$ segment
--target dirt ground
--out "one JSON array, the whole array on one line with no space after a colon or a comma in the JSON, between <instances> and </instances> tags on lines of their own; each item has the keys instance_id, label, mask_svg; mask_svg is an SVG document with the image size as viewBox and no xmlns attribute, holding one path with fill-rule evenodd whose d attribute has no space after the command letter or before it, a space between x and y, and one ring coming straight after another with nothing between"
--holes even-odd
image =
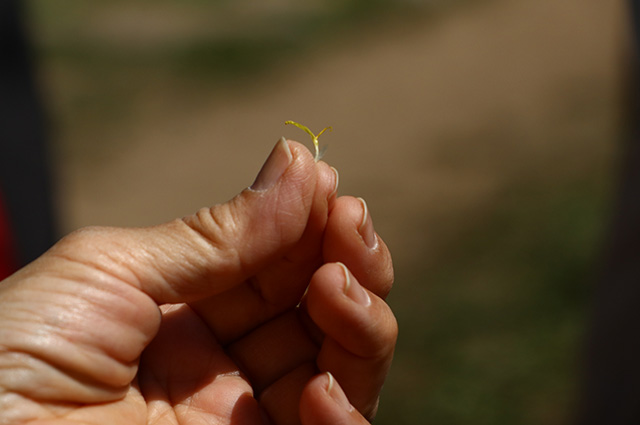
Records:
<instances>
[{"instance_id":1,"label":"dirt ground","mask_svg":"<svg viewBox=\"0 0 640 425\"><path fill-rule=\"evenodd\" d=\"M97 161L64 152L59 159L59 179L65 232L89 224L148 225L185 215L201 207L226 200L251 183L264 158L281 135L308 143L306 135L282 122L291 118L317 130L330 124L335 129L321 139L330 146L325 159L341 172L341 193L366 197L378 230L392 248L399 268L433 257L444 240L472 225L514 181L540 181L550 185L559 176L610 165L617 141L620 89L627 25L622 1L582 0L495 0L454 8L433 19L383 20L336 42L330 42L254 78L250 84L211 89L178 84L167 87L164 81L152 82L127 105L128 119L105 126L74 122L72 118L59 125L58 137L78 141L95 137L110 150ZM48 81L53 107L64 105L69 78L53 71Z\"/></svg>"},{"instance_id":2,"label":"dirt ground","mask_svg":"<svg viewBox=\"0 0 640 425\"><path fill-rule=\"evenodd\" d=\"M166 221L228 199L250 184L275 142L282 136L309 143L307 135L283 122L292 119L317 130L330 125L335 129L320 140L330 146L324 159L340 171L340 193L366 197L377 229L393 251L397 279L391 302L401 324L401 336L379 423L567 424L576 385L575 356L582 337L587 291L584 280L600 228L602 198L592 181L611 183L622 133L621 120L629 42L624 0L466 0L430 16L387 16L356 25L260 72L222 84L215 76L175 72L152 61L132 60L176 40L187 43L217 31L246 31L223 16L212 22L198 9L211 3L138 0L99 2L33 0L47 19L37 32L37 40L46 55L42 63L43 81L56 134L59 196L64 233L85 225L143 226ZM244 0L240 2L211 2L236 7L247 28L258 24L263 14L296 6L296 13L337 2L318 0L310 2ZM479 228L483 234L463 259L447 258L449 248L473 237ZM499 221L513 211L554 216L549 220L516 219ZM522 243L495 243L500 237L526 240ZM254 6L244 12L238 4Z\"/></svg>"}]
</instances>

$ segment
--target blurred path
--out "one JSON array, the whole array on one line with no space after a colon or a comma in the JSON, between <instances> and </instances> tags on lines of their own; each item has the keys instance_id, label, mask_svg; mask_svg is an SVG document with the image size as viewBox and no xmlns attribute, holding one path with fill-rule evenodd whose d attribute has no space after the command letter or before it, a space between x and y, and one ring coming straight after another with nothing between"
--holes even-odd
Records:
<instances>
[{"instance_id":1,"label":"blurred path","mask_svg":"<svg viewBox=\"0 0 640 425\"><path fill-rule=\"evenodd\" d=\"M514 179L541 179L551 184L559 175L608 166L615 143L622 42L626 29L621 1L583 0L495 0L458 8L425 22L385 22L281 66L257 80L252 87L207 91L184 84L153 87L135 101L136 120L119 128L94 129L117 141L118 151L99 163L70 159L61 166L63 204L67 218L66 230L89 224L146 225L181 216L211 203L223 201L251 183L264 158L281 134L307 143L306 135L282 123L289 118L318 129L331 124L335 129L321 138L330 146L325 159L341 171L341 193L367 197L379 232L392 246L400 266L431 257L443 239L472 223Z\"/></svg>"}]
</instances>

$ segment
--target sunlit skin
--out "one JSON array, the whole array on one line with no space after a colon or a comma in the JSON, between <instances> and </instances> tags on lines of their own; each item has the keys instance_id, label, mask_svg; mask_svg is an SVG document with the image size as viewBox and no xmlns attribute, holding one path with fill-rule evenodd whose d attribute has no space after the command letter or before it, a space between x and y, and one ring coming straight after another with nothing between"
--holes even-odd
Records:
<instances>
[{"instance_id":1,"label":"sunlit skin","mask_svg":"<svg viewBox=\"0 0 640 425\"><path fill-rule=\"evenodd\" d=\"M274 425L366 424L376 413L380 391L393 355L397 331L395 317L384 300L394 282L390 251L376 234L362 199L336 196L337 175L325 162L317 162L302 144L282 140L271 154L272 162L290 161L281 175L270 170L260 172L276 182L255 184L230 201L162 225L140 229L89 228L70 234L40 258L0 284L0 422L4 424L54 425L215 424L256 425L267 419Z\"/></svg>"}]
</instances>

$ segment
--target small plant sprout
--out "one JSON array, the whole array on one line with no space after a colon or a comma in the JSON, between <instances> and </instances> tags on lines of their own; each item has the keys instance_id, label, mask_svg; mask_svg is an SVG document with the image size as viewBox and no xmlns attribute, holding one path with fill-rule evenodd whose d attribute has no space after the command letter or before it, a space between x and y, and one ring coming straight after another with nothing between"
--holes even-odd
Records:
<instances>
[{"instance_id":1,"label":"small plant sprout","mask_svg":"<svg viewBox=\"0 0 640 425\"><path fill-rule=\"evenodd\" d=\"M322 130L316 135L307 127L303 125L293 121L285 121L285 125L293 125L301 129L310 135L315 149L315 160L316 162L320 160L326 151L327 147L326 145L320 150L318 138L327 130L332 131L332 127L327 127Z\"/></svg>"}]
</instances>

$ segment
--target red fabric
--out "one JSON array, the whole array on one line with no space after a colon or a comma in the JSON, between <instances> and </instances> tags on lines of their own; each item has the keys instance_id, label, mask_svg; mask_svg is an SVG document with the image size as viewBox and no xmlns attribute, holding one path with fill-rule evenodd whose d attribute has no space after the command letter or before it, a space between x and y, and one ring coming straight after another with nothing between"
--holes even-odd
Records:
<instances>
[{"instance_id":1,"label":"red fabric","mask_svg":"<svg viewBox=\"0 0 640 425\"><path fill-rule=\"evenodd\" d=\"M9 220L3 202L2 195L0 192L0 280L5 278L17 270L17 266L16 257L14 249L15 249L10 229Z\"/></svg>"}]
</instances>

